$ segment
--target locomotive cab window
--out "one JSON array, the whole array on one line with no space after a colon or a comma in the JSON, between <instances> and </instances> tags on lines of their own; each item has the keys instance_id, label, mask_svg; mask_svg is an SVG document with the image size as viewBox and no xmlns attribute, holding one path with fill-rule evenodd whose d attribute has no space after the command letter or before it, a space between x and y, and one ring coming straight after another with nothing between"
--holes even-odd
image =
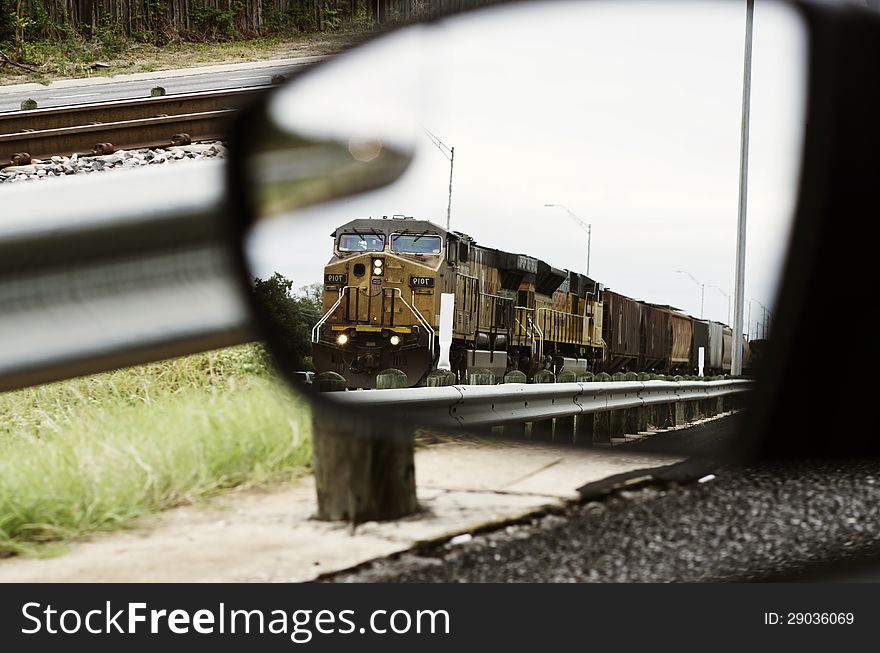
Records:
<instances>
[{"instance_id":1,"label":"locomotive cab window","mask_svg":"<svg viewBox=\"0 0 880 653\"><path fill-rule=\"evenodd\" d=\"M426 254L438 255L441 251L442 239L436 235L410 234L395 234L391 236L391 251L399 253Z\"/></svg>"},{"instance_id":2,"label":"locomotive cab window","mask_svg":"<svg viewBox=\"0 0 880 653\"><path fill-rule=\"evenodd\" d=\"M338 248L340 252L354 252L377 251L383 251L385 243L385 239L383 235L373 234L362 234L350 233L348 234L343 234L339 237Z\"/></svg>"}]
</instances>

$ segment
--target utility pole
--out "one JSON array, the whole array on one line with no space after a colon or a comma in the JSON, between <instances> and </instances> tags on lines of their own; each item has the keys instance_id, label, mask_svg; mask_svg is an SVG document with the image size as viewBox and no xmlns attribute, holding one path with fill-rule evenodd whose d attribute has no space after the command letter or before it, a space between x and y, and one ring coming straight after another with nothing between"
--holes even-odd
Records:
<instances>
[{"instance_id":1,"label":"utility pole","mask_svg":"<svg viewBox=\"0 0 880 653\"><path fill-rule=\"evenodd\" d=\"M732 349L731 375L740 375L742 371L742 348L739 343L742 337L745 272L746 226L749 135L750 99L754 0L747 0L742 106L741 141L740 183L736 259L734 325L735 344Z\"/></svg>"},{"instance_id":2,"label":"utility pole","mask_svg":"<svg viewBox=\"0 0 880 653\"><path fill-rule=\"evenodd\" d=\"M450 163L448 194L447 219L446 226L447 232L451 230L451 206L453 178L454 156L454 147L450 147L445 144L435 135L426 128L424 130L426 134L433 143Z\"/></svg>"},{"instance_id":3,"label":"utility pole","mask_svg":"<svg viewBox=\"0 0 880 653\"><path fill-rule=\"evenodd\" d=\"M587 223L580 218L565 206L558 204L548 204L543 205L546 207L551 207L561 208L566 211L569 215L587 234L587 241L586 274L589 277L590 269L591 245L591 223Z\"/></svg>"}]
</instances>

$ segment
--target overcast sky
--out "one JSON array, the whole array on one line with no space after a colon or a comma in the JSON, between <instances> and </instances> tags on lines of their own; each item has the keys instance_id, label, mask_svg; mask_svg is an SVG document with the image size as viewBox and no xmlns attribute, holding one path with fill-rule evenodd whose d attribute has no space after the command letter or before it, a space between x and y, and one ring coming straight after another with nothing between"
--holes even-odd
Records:
<instances>
[{"instance_id":1,"label":"overcast sky","mask_svg":"<svg viewBox=\"0 0 880 653\"><path fill-rule=\"evenodd\" d=\"M318 134L378 136L386 142L409 142L415 147L415 161L399 181L383 189L267 221L254 233L250 248L255 274L265 277L277 270L300 286L320 280L332 246L330 231L356 217L404 214L446 225L449 163L419 127L423 125L455 149L451 226L487 246L536 256L556 267L585 271L587 235L561 208L545 208L547 203L564 205L592 226L591 276L612 289L638 299L671 304L699 316L700 288L679 269L706 283L705 316L727 322L728 299L708 284L733 292L739 166L745 2L720 0L716 3L550 2L486 11L430 28L417 27L373 44L354 57L339 58L277 98L275 115L288 124ZM804 120L806 45L802 25L789 9L758 0L755 13L748 218L746 294L770 306L794 208ZM752 323L761 310L753 303Z\"/></svg>"}]
</instances>

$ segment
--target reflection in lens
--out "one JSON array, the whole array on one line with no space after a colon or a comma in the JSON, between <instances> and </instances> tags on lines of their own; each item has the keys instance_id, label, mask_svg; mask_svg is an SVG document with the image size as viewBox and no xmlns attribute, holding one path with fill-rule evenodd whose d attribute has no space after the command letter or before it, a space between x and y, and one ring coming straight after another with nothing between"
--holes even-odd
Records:
<instances>
[{"instance_id":1,"label":"reflection in lens","mask_svg":"<svg viewBox=\"0 0 880 653\"><path fill-rule=\"evenodd\" d=\"M323 80L295 86L272 107L273 124L251 158L255 220L247 246L254 277L266 277L278 271L299 287L318 283L323 306L308 343L317 371L338 374L349 389L375 388L383 371L399 370L407 388L432 384L441 378L462 384L600 379L722 375L729 372L733 348L742 346L747 372L755 373L766 341L768 311L781 265L797 189L804 106L805 33L794 12L779 4L761 3L755 14L746 295L757 301L742 335L730 328L738 196L744 12L738 2L660 4L589 2L515 6L456 19L363 53L347 70L343 57ZM440 153L427 132L456 147L454 163ZM523 47L522 33L529 26L529 47Z\"/></svg>"}]
</instances>

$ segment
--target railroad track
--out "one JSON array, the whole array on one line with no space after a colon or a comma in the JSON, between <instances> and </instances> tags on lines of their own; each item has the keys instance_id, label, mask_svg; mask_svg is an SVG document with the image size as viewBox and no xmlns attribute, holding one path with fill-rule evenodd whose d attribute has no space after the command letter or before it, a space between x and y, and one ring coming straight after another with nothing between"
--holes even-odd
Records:
<instances>
[{"instance_id":1,"label":"railroad track","mask_svg":"<svg viewBox=\"0 0 880 653\"><path fill-rule=\"evenodd\" d=\"M125 149L170 146L174 135L183 134L192 141L221 139L225 137L228 120L234 112L270 87L263 86L244 89L222 90L68 106L64 107L0 113L0 167L12 166L14 154L26 153L29 157L18 157L17 162L27 163L27 158L45 159L55 155L93 154L98 143L110 143L113 149ZM97 153L107 153L106 147Z\"/></svg>"}]
</instances>

